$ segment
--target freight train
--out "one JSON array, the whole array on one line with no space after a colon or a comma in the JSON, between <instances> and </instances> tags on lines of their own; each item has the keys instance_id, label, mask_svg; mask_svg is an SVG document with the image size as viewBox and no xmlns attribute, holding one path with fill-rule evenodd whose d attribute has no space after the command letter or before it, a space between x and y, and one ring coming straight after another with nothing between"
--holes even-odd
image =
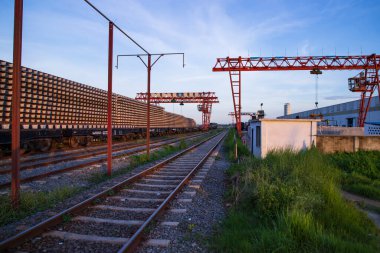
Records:
<instances>
[{"instance_id":1,"label":"freight train","mask_svg":"<svg viewBox=\"0 0 380 253\"><path fill-rule=\"evenodd\" d=\"M107 91L103 90L28 68L22 66L21 83L20 122L21 126L21 146L26 150L37 150L46 151L58 143L65 143L71 147L86 146L94 140L100 140L106 138L107 132ZM112 130L114 138L127 139L137 138L146 136L147 104L118 94L112 94ZM12 63L0 60L0 152L9 149L11 141L11 122L12 82L13 68ZM152 105L151 110L151 136L190 131L196 129L195 120L165 111L163 107Z\"/></svg>"}]
</instances>

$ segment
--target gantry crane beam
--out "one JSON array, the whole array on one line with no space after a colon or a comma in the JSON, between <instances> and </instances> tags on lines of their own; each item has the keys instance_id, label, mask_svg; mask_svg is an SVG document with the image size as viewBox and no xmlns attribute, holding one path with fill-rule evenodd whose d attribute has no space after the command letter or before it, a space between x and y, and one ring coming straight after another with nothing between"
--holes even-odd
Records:
<instances>
[{"instance_id":1,"label":"gantry crane beam","mask_svg":"<svg viewBox=\"0 0 380 253\"><path fill-rule=\"evenodd\" d=\"M224 58L217 58L217 61L212 70L215 72L220 72L225 71L229 72L234 108L236 123L241 123L241 71L278 71L301 70L365 70L366 79L371 78L375 82L366 82L362 84L360 88L350 90L356 92L361 92L361 106L359 113L358 122L359 126L364 126L364 123L374 91L379 88L379 79L380 55L373 54L371 55L347 56L310 56L304 57L300 56L294 57L253 57L243 58L245 57L232 58L228 57ZM237 124L237 131L241 135L241 124ZM371 73L371 77L367 76L367 72Z\"/></svg>"},{"instance_id":2,"label":"gantry crane beam","mask_svg":"<svg viewBox=\"0 0 380 253\"><path fill-rule=\"evenodd\" d=\"M241 112L241 116L253 116L256 114L253 112ZM235 116L235 113L233 112L229 112L228 115L231 116Z\"/></svg>"},{"instance_id":3,"label":"gantry crane beam","mask_svg":"<svg viewBox=\"0 0 380 253\"><path fill-rule=\"evenodd\" d=\"M176 101L174 102L198 103L202 103L205 99L211 102L215 103L219 103L218 98L215 94L215 92L186 92L182 93L151 93L150 98L151 102L156 103L173 103L172 99ZM136 97L135 99L146 102L148 100L147 93L137 93Z\"/></svg>"},{"instance_id":4,"label":"gantry crane beam","mask_svg":"<svg viewBox=\"0 0 380 253\"><path fill-rule=\"evenodd\" d=\"M241 112L240 115L243 116L248 116L252 117L256 115L256 113L252 112ZM232 120L232 124L234 123L235 113L236 112L230 112L229 111L228 116L231 116Z\"/></svg>"},{"instance_id":5,"label":"gantry crane beam","mask_svg":"<svg viewBox=\"0 0 380 253\"><path fill-rule=\"evenodd\" d=\"M215 92L183 92L179 93L150 93L150 101L157 104L162 103L181 103L179 104L188 103L198 103L197 109L202 112L202 127L205 131L209 128L212 108L212 103L219 103L218 97L215 94ZM137 93L135 99L141 101L148 102L148 93Z\"/></svg>"},{"instance_id":6,"label":"gantry crane beam","mask_svg":"<svg viewBox=\"0 0 380 253\"><path fill-rule=\"evenodd\" d=\"M217 58L217 61L213 69L214 72L225 71L275 71L298 70L312 70L316 69L323 70L353 70L374 69L378 67L380 63L380 55L371 54L373 55L347 56L316 56L300 57L302 56L294 57L253 57L245 58L241 57L235 58Z\"/></svg>"}]
</instances>

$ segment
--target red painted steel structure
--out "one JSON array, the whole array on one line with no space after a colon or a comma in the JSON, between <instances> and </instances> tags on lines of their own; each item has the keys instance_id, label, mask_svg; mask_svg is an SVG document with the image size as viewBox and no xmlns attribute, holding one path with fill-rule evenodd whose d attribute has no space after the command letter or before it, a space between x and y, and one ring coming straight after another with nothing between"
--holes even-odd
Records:
<instances>
[{"instance_id":1,"label":"red painted steel structure","mask_svg":"<svg viewBox=\"0 0 380 253\"><path fill-rule=\"evenodd\" d=\"M246 58L242 57L234 58L217 58L217 61L213 68L214 72L228 71L229 73L234 105L234 110L237 123L241 123L241 71L278 71L301 70L368 70L373 71L375 77L374 80L375 82L371 84L366 84L360 89L352 90L356 92L362 92L362 104L360 111L365 112L359 115L359 124L364 124L365 116L368 109L369 103L365 103L363 99L367 98L371 100L373 92L379 87L379 80L378 75L380 63L380 55L373 54L371 55L347 56L334 56L280 57L252 57ZM241 133L240 124L237 124L237 129L239 133Z\"/></svg>"},{"instance_id":2,"label":"red painted steel structure","mask_svg":"<svg viewBox=\"0 0 380 253\"><path fill-rule=\"evenodd\" d=\"M107 95L108 99L107 103L108 107L107 130L107 145L108 143L107 152L107 172L108 176L111 176L112 172L112 85L113 69L112 71L113 65L113 23L109 21L109 38L108 59L108 90Z\"/></svg>"},{"instance_id":3,"label":"red painted steel structure","mask_svg":"<svg viewBox=\"0 0 380 253\"><path fill-rule=\"evenodd\" d=\"M146 102L151 102L156 104L163 103L198 103L198 110L202 112L202 127L205 131L209 127L212 109L212 103L219 103L218 97L215 94L215 92L186 92L184 93L137 93L136 98L134 99Z\"/></svg>"},{"instance_id":4,"label":"red painted steel structure","mask_svg":"<svg viewBox=\"0 0 380 253\"><path fill-rule=\"evenodd\" d=\"M373 94L377 88L379 93L379 82L380 84L379 75L378 64L375 69L367 69L361 72L356 76L352 78L349 78L349 89L353 92L361 92L361 98L359 114L358 121L358 126L364 126L364 124L373 95ZM380 100L380 95L379 98Z\"/></svg>"},{"instance_id":5,"label":"red painted steel structure","mask_svg":"<svg viewBox=\"0 0 380 253\"><path fill-rule=\"evenodd\" d=\"M206 100L204 100L202 104L198 105L198 111L201 111L202 113L202 129L204 130L208 130L210 123L212 107L212 103L210 103Z\"/></svg>"},{"instance_id":6,"label":"red painted steel structure","mask_svg":"<svg viewBox=\"0 0 380 253\"><path fill-rule=\"evenodd\" d=\"M11 194L11 198L12 204L14 208L18 208L20 200L20 179L19 175L20 169L20 108L21 86L21 70L22 48L22 32L23 10L23 0L15 0L14 15L14 34L13 57L13 62L12 105L12 142L11 146L12 152L12 173Z\"/></svg>"},{"instance_id":7,"label":"red painted steel structure","mask_svg":"<svg viewBox=\"0 0 380 253\"><path fill-rule=\"evenodd\" d=\"M147 104L147 121L146 140L146 145L147 147L146 151L147 157L149 160L150 154L150 107L151 103L150 98L151 94L150 90L151 84L151 66L152 68L151 60L151 56L149 53L148 57L147 72L147 95L148 99Z\"/></svg>"}]
</instances>

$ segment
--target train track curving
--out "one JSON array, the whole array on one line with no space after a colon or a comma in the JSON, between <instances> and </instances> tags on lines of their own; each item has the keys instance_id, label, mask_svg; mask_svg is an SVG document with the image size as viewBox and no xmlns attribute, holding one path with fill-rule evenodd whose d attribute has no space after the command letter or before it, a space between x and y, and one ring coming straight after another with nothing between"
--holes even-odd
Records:
<instances>
[{"instance_id":1,"label":"train track curving","mask_svg":"<svg viewBox=\"0 0 380 253\"><path fill-rule=\"evenodd\" d=\"M168 211L169 205L181 190L191 179L206 161L225 136L225 131L210 137L203 141L190 147L174 156L155 165L79 203L0 243L0 250L13 250L35 252L53 251L60 252L134 252L142 241L148 227L158 225L154 223L159 216Z\"/></svg>"},{"instance_id":2,"label":"train track curving","mask_svg":"<svg viewBox=\"0 0 380 253\"><path fill-rule=\"evenodd\" d=\"M65 153L63 157L53 158L49 157L39 160L29 165L27 161L21 166L21 170L36 169L51 165L56 165L57 167L60 162L63 167L44 170L40 173L36 173L35 175L27 176L22 177L20 181L22 183L30 182L54 175L87 167L93 165L101 163L107 160L106 154L107 150L105 149L101 149L81 154L77 152L72 155ZM145 149L145 144L138 145L129 145L120 147L113 149L113 158L117 158L131 155L143 152ZM177 138L172 138L151 143L151 149L157 149L166 145L170 145L185 139L200 137L205 134L198 134ZM0 183L0 189L8 188L11 184L10 179L5 182ZM4 169L0 169L0 174L10 174L11 169ZM69 162L71 164L63 164L63 163ZM71 163L75 162L75 164Z\"/></svg>"}]
</instances>

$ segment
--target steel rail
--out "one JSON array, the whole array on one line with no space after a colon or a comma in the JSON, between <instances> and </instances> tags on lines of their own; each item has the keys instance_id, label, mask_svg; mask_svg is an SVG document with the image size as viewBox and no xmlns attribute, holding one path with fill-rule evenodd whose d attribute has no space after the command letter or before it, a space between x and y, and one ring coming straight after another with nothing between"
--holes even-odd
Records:
<instances>
[{"instance_id":1,"label":"steel rail","mask_svg":"<svg viewBox=\"0 0 380 253\"><path fill-rule=\"evenodd\" d=\"M22 156L20 160L22 163L27 162L32 162L37 161L42 159L46 159L60 157L82 152L90 152L97 151L104 148L107 148L107 143L97 142L92 142L91 145L78 147L73 148L67 147L60 149L56 149L46 152L34 152L26 153ZM117 141L113 143L113 148L116 148L127 145L139 145L143 139L139 139L139 140ZM0 167L5 167L11 164L11 159L8 157L4 157L6 158L0 159ZM168 135L166 136L158 136L154 137L154 141L164 141L172 139L172 135ZM187 134L189 135L192 134L196 135L193 131L188 133L184 133L180 135ZM33 157L37 155L39 157Z\"/></svg>"},{"instance_id":2,"label":"steel rail","mask_svg":"<svg viewBox=\"0 0 380 253\"><path fill-rule=\"evenodd\" d=\"M39 223L34 226L23 231L1 242L0 243L0 251L4 251L10 249L19 245L32 237L40 234L50 227L58 224L62 222L66 216L70 215L74 215L78 213L87 207L93 204L96 200L101 199L121 190L125 186L134 182L155 171L170 162L178 158L213 138L217 136L222 133L218 133L180 152L173 156L168 158L149 168L148 168L137 174L132 176L125 180L75 205Z\"/></svg>"},{"instance_id":3,"label":"steel rail","mask_svg":"<svg viewBox=\"0 0 380 253\"><path fill-rule=\"evenodd\" d=\"M107 158L99 158L98 160L83 163L67 167L62 169L49 171L36 175L20 179L20 183L26 183L30 182L50 176L63 173L66 172L79 169L104 162L107 161ZM129 156L134 154L141 153L145 150L142 149L134 151L131 151L126 154L113 155L113 159L116 158L125 156ZM187 138L183 138L174 140L157 146L153 147L153 149L156 149L161 147L165 145L169 145ZM0 189L8 188L11 184L11 182L8 182L0 184ZM140 146L144 146L146 145L142 145Z\"/></svg>"},{"instance_id":4,"label":"steel rail","mask_svg":"<svg viewBox=\"0 0 380 253\"><path fill-rule=\"evenodd\" d=\"M202 159L186 176L160 205L139 228L127 242L122 247L117 253L131 252L135 252L136 249L143 236L145 230L157 217L163 213L170 203L187 183L200 167L205 163L208 158L223 139L226 133L224 133L223 137L212 147Z\"/></svg>"},{"instance_id":5,"label":"steel rail","mask_svg":"<svg viewBox=\"0 0 380 253\"><path fill-rule=\"evenodd\" d=\"M20 171L34 169L40 167L59 163L68 161L72 161L99 155L106 154L107 152L107 147L100 147L94 150L88 151L87 150L85 154L81 154L77 152L73 154L67 153L52 157L40 158L35 158L21 162L24 163L29 163L40 160L47 160L37 164L29 165L24 165L20 167ZM144 144L135 144L127 145L129 144L121 145L119 143L118 147L114 148L113 151L116 152L124 150L127 150L141 147L146 145ZM169 138L165 140L158 140L151 143L156 144L162 142L167 142L170 144L172 140L177 141L175 140L180 140L191 137L193 136L188 137L174 138ZM11 169L0 169L0 174L6 174L10 173ZM0 166L6 168L8 164L4 164L6 165ZM63 159L52 160L56 158L61 158ZM193 137L199 136L198 134Z\"/></svg>"}]
</instances>

